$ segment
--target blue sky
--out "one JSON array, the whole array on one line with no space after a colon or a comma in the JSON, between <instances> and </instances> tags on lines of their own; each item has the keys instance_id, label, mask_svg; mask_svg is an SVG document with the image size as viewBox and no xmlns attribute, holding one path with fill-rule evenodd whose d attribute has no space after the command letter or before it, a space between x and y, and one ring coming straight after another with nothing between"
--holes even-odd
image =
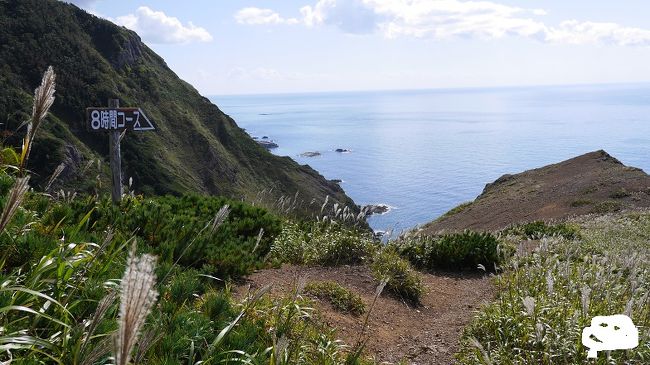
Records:
<instances>
[{"instance_id":1,"label":"blue sky","mask_svg":"<svg viewBox=\"0 0 650 365\"><path fill-rule=\"evenodd\" d=\"M517 86L529 85L634 82L650 82L650 2L646 0L547 0L505 0L483 1L446 0L286 0L280 1L250 0L243 1L175 0L72 0L78 5L91 12L137 31L148 45L162 56L179 76L192 84L204 95L329 91Z\"/></svg>"}]
</instances>

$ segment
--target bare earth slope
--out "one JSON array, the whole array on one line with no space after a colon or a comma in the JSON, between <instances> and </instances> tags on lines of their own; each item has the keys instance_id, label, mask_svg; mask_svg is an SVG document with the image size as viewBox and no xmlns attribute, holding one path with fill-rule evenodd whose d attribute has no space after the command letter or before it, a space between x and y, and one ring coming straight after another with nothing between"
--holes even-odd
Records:
<instances>
[{"instance_id":1,"label":"bare earth slope","mask_svg":"<svg viewBox=\"0 0 650 365\"><path fill-rule=\"evenodd\" d=\"M638 168L627 167L603 150L592 152L555 164L513 175L504 175L492 183L487 185L481 194L470 204L454 213L450 212L422 228L425 234L440 231L456 231L465 229L482 230L495 230L504 228L512 224L540 220L557 220L590 213L604 213L618 210L650 206L650 176Z\"/></svg>"},{"instance_id":2,"label":"bare earth slope","mask_svg":"<svg viewBox=\"0 0 650 365\"><path fill-rule=\"evenodd\" d=\"M367 354L375 357L380 363L395 364L405 359L408 364L440 365L453 363L453 355L458 349L458 340L474 312L482 303L487 303L493 299L494 292L488 276L465 274L461 275L421 274L427 293L422 300L422 306L417 308L411 307L384 293L378 300L369 318L369 338L366 349ZM259 288L269 284L273 284L272 294L279 295L291 293L299 277L311 281L335 281L360 295L368 308L372 302L377 283L365 266L323 267L312 267L286 266L280 269L262 270L250 276L246 284L238 288L238 292L244 294L249 284L253 288ZM358 317L337 312L327 303L314 298L322 320L329 326L337 329L338 338L351 347L357 342L366 315Z\"/></svg>"}]
</instances>

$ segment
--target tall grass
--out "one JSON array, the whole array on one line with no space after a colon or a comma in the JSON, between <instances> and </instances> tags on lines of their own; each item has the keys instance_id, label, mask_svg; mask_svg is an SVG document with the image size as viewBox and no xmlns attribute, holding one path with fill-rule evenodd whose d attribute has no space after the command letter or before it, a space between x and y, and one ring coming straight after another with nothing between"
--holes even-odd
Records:
<instances>
[{"instance_id":1,"label":"tall grass","mask_svg":"<svg viewBox=\"0 0 650 365\"><path fill-rule=\"evenodd\" d=\"M8 271L6 267L0 267L1 274L0 307L0 325L4 329L0 336L0 349L10 358L20 357L33 360L41 358L48 358L55 363L66 364L83 364L83 355L89 356L92 347L99 346L102 338L107 336L105 328L91 321L95 306L86 304L88 300L98 289L102 292L101 280L112 268L105 263L94 259L101 254L100 246L92 243L72 243L61 240L57 248L51 251L29 266ZM93 323L93 333L87 332L86 324ZM101 314L93 318L102 318ZM96 329L103 330L98 333Z\"/></svg>"},{"instance_id":2,"label":"tall grass","mask_svg":"<svg viewBox=\"0 0 650 365\"><path fill-rule=\"evenodd\" d=\"M283 227L281 232L274 241L269 254L271 260L283 263L328 266L334 266L348 264L358 264L364 262L374 251L377 245L370 235L350 228L329 222L320 222L312 224L300 224L288 222Z\"/></svg>"},{"instance_id":3,"label":"tall grass","mask_svg":"<svg viewBox=\"0 0 650 365\"><path fill-rule=\"evenodd\" d=\"M126 364L131 362L153 364L183 363L230 364L245 362L260 364L362 364L359 354L348 355L349 349L335 339L334 333L324 328L305 299L299 293L283 298L269 298L264 290L253 293L241 302L234 298L220 280L200 271L165 260L154 270L152 256L145 251L155 251L148 240L141 241L140 248L146 252L138 257L133 250L126 252L136 238L121 240L120 227L107 227L92 219L92 214L86 214L77 222L53 219L51 209L59 209L61 202L46 204L44 213L27 215L37 220L30 224L37 229L19 234L18 239L35 244L56 245L52 250L18 265L3 264L0 269L0 361L21 360L27 363L86 364ZM220 223L237 215L227 217L223 209L216 215L195 227L205 227L205 233L216 234L228 226ZM66 232L70 239L98 237L104 231L101 243L70 241L59 234ZM32 208L42 205L42 195L28 198L25 205ZM157 291L161 294L157 305L153 306ZM15 231L13 225L25 222L9 222L11 231ZM259 244L259 235L255 235L255 245ZM138 204L138 200L132 200L129 204Z\"/></svg>"},{"instance_id":4,"label":"tall grass","mask_svg":"<svg viewBox=\"0 0 650 365\"><path fill-rule=\"evenodd\" d=\"M366 310L366 306L365 304L359 295L349 289L342 286L338 283L333 281L323 281L321 282L311 282L306 285L305 290L306 293L327 301L337 310L344 313L350 313L356 316L363 314Z\"/></svg>"},{"instance_id":5,"label":"tall grass","mask_svg":"<svg viewBox=\"0 0 650 365\"><path fill-rule=\"evenodd\" d=\"M577 221L580 227L579 235L560 235L543 238L539 248L530 256L515 256L505 273L496 278L498 294L496 301L482 309L465 332L463 345L458 357L460 364L577 364L586 363L609 364L650 364L650 255L650 213L633 213L633 214L583 218ZM639 347L631 350L615 351L591 361L587 361L587 349L581 343L582 328L589 326L592 317L627 313L640 330Z\"/></svg>"},{"instance_id":6,"label":"tall grass","mask_svg":"<svg viewBox=\"0 0 650 365\"><path fill-rule=\"evenodd\" d=\"M156 279L154 272L156 257L146 254L136 258L135 243L129 254L124 275L120 285L120 302L118 322L118 330L115 336L113 353L115 357L116 365L125 365L129 364L132 352L145 321L157 299L158 293L155 288Z\"/></svg>"},{"instance_id":7,"label":"tall grass","mask_svg":"<svg viewBox=\"0 0 650 365\"><path fill-rule=\"evenodd\" d=\"M408 261L400 257L396 250L392 247L385 247L375 252L370 268L373 275L378 282L384 283L386 289L400 300L412 305L419 305L421 298L425 291L424 285L422 284L420 274L415 271L411 266Z\"/></svg>"},{"instance_id":8,"label":"tall grass","mask_svg":"<svg viewBox=\"0 0 650 365\"><path fill-rule=\"evenodd\" d=\"M35 89L33 103L31 118L24 123L27 127L27 131L23 140L19 166L18 165L19 172L23 177L26 173L26 167L35 137L38 130L54 102L55 84L56 76L51 65L46 71L43 76L40 86Z\"/></svg>"},{"instance_id":9,"label":"tall grass","mask_svg":"<svg viewBox=\"0 0 650 365\"><path fill-rule=\"evenodd\" d=\"M5 227L9 224L19 206L20 206L29 187L28 185L29 177L22 178L17 178L12 188L9 193L2 211L2 213L0 216L0 232L4 231Z\"/></svg>"}]
</instances>

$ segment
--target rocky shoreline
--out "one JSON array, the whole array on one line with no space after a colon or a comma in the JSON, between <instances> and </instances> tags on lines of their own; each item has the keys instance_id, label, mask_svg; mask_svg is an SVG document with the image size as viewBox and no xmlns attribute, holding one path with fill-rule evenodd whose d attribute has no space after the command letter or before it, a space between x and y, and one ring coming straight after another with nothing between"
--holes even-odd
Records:
<instances>
[{"instance_id":1,"label":"rocky shoreline","mask_svg":"<svg viewBox=\"0 0 650 365\"><path fill-rule=\"evenodd\" d=\"M364 212L366 217L373 215L381 215L386 214L392 210L392 207L388 205L379 203L381 204L371 204L363 206L359 206L363 213Z\"/></svg>"},{"instance_id":2,"label":"rocky shoreline","mask_svg":"<svg viewBox=\"0 0 650 365\"><path fill-rule=\"evenodd\" d=\"M254 141L260 145L268 150L276 148L280 147L279 146L275 141L271 139L267 136L260 137L251 135L249 134Z\"/></svg>"}]
</instances>

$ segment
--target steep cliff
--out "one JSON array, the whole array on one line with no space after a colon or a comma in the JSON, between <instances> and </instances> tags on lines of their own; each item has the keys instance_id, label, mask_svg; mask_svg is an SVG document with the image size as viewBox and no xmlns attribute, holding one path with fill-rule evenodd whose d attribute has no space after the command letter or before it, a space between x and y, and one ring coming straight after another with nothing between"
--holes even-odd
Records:
<instances>
[{"instance_id":1,"label":"steep cliff","mask_svg":"<svg viewBox=\"0 0 650 365\"><path fill-rule=\"evenodd\" d=\"M156 132L127 134L122 143L124 175L126 180L133 178L133 187L136 191L152 194L195 192L223 195L232 198L272 202L298 193L298 200L305 202L295 210L305 213L320 209L320 204L308 204L314 199L321 201L329 195L331 201L354 207L353 203L338 185L325 179L310 167L299 165L289 158L274 156L254 142L232 119L175 74L160 57L144 44L136 33L90 14L72 5L52 0L0 0L0 126L5 144L16 144L25 132L17 128L30 113L30 95L39 82L41 74L51 64L57 75L57 98L47 122L35 145L29 167L34 171L33 182L41 184L61 162L67 163L62 178L63 186L82 190L95 189L98 181L107 181L108 168L95 169L84 169L88 161L95 159L107 161L108 140L105 135L89 133L84 126L85 108L89 106L105 106L108 98L119 98L123 106L140 106L159 128Z\"/></svg>"}]
</instances>

